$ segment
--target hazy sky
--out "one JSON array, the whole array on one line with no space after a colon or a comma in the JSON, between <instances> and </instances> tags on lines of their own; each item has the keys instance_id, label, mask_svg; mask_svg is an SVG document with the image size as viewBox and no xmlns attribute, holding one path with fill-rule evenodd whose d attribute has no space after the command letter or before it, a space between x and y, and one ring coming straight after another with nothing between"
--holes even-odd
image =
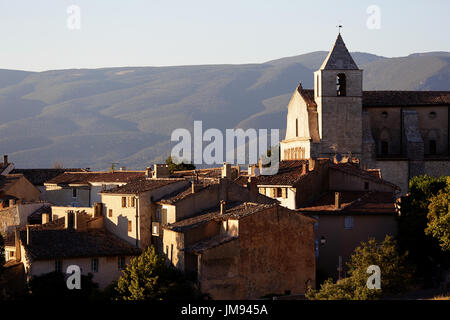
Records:
<instances>
[{"instance_id":1,"label":"hazy sky","mask_svg":"<svg viewBox=\"0 0 450 320\"><path fill-rule=\"evenodd\" d=\"M351 0L239 0L69 0L0 0L0 31L1 37L0 68L38 71L51 69L204 64L255 63L320 50L329 50L336 37L338 24L344 24L342 35L350 51L362 51L390 57L407 55L414 52L441 51L450 51L450 18L450 0L411 1ZM373 27L377 25L376 13L367 11L372 4L380 10L379 29ZM70 5L76 5L80 10L79 20L75 11L67 12ZM368 18L372 28L367 27ZM79 21L80 29L75 29Z\"/></svg>"}]
</instances>

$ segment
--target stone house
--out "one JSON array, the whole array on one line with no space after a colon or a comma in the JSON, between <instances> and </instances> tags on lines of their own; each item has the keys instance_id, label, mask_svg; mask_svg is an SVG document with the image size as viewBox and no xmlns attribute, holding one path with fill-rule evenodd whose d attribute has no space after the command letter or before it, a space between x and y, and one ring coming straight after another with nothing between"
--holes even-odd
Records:
<instances>
[{"instance_id":1,"label":"stone house","mask_svg":"<svg viewBox=\"0 0 450 320\"><path fill-rule=\"evenodd\" d=\"M363 91L363 70L359 69L346 47L340 34L319 70L314 73L314 90L304 89L300 84L294 92L288 106L286 137L280 144L281 160L296 160L313 158L354 157L358 158L364 167L381 169L384 178L399 186L403 194L408 191L408 181L411 177L422 174L438 176L443 175L450 175L450 144L449 125L450 91Z\"/></svg>"},{"instance_id":2,"label":"stone house","mask_svg":"<svg viewBox=\"0 0 450 320\"><path fill-rule=\"evenodd\" d=\"M91 207L96 202L100 202L101 198L99 193L104 190L107 190L115 187L124 185L134 179L145 176L145 171L108 171L103 172L65 172L49 180L44 183L45 189L45 196L47 200L55 205L60 206L87 207Z\"/></svg>"},{"instance_id":3,"label":"stone house","mask_svg":"<svg viewBox=\"0 0 450 320\"><path fill-rule=\"evenodd\" d=\"M79 266L83 275L92 274L94 282L99 284L99 288L104 288L120 277L121 273L132 257L140 254L141 250L121 239L104 228L102 216L95 217L81 212L67 212L65 217L40 225L29 225L16 229L14 236L14 243L8 242L6 247L15 246L15 261L23 264L27 279L54 271L66 273L67 267L71 265Z\"/></svg>"},{"instance_id":4,"label":"stone house","mask_svg":"<svg viewBox=\"0 0 450 320\"><path fill-rule=\"evenodd\" d=\"M156 214L156 206L153 200L181 189L190 184L189 181L182 178L169 178L147 177L146 176L133 180L125 185L107 190L101 191L101 199L103 215L105 218L105 227L111 232L115 234L122 239L141 248L145 248L151 244L151 228L152 222Z\"/></svg>"},{"instance_id":5,"label":"stone house","mask_svg":"<svg viewBox=\"0 0 450 320\"><path fill-rule=\"evenodd\" d=\"M314 235L313 226L315 220L273 203L268 204L241 201L229 202L222 201L220 205L204 211L193 217L181 220L164 226L163 242L168 260L187 273L196 275L201 291L208 294L214 299L255 299L272 294L304 294L309 286L314 287L315 283Z\"/></svg>"}]
</instances>

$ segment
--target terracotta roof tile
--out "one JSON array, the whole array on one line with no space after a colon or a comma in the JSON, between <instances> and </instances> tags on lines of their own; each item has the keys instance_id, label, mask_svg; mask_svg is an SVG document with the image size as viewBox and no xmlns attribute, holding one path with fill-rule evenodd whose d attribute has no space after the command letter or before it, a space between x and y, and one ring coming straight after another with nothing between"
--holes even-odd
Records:
<instances>
[{"instance_id":1,"label":"terracotta roof tile","mask_svg":"<svg viewBox=\"0 0 450 320\"><path fill-rule=\"evenodd\" d=\"M168 178L154 179L143 177L141 177L130 181L126 184L122 186L115 187L111 189L102 191L101 193L110 194L136 194L152 190L157 189L164 186L182 181L186 181L181 178Z\"/></svg>"},{"instance_id":2,"label":"terracotta roof tile","mask_svg":"<svg viewBox=\"0 0 450 320\"><path fill-rule=\"evenodd\" d=\"M19 173L24 175L33 185L37 185L42 186L45 182L50 180L66 172L86 172L86 169L76 168L54 169L16 169L16 168L11 171L11 173Z\"/></svg>"},{"instance_id":3,"label":"terracotta roof tile","mask_svg":"<svg viewBox=\"0 0 450 320\"><path fill-rule=\"evenodd\" d=\"M112 172L66 172L46 182L46 184L56 184L60 185L77 184L88 184L92 182L119 183L125 183L137 178L145 176L145 171L116 171Z\"/></svg>"}]
</instances>

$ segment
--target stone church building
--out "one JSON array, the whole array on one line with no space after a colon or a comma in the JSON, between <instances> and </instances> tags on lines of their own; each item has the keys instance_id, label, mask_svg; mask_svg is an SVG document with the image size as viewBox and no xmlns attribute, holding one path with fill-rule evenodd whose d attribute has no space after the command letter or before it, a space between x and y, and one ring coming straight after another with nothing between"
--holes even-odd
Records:
<instances>
[{"instance_id":1,"label":"stone church building","mask_svg":"<svg viewBox=\"0 0 450 320\"><path fill-rule=\"evenodd\" d=\"M359 69L346 47L340 33L334 45L318 71L314 72L314 90L303 89L300 84L292 96L288 106L286 137L280 144L281 150L281 160L293 160L313 158L340 158L351 157L358 158L363 167L381 169L383 178L399 186L404 194L408 189L408 181L411 177L422 174L438 176L443 175L450 175L450 91L363 91L363 70Z\"/></svg>"}]
</instances>

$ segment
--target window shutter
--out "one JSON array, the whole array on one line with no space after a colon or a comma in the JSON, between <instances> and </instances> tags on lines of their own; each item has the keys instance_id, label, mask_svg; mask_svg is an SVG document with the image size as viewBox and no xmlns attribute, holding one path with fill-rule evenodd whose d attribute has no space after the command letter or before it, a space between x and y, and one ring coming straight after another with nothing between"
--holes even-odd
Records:
<instances>
[{"instance_id":1,"label":"window shutter","mask_svg":"<svg viewBox=\"0 0 450 320\"><path fill-rule=\"evenodd\" d=\"M125 208L126 206L126 197L122 197L122 207Z\"/></svg>"},{"instance_id":2,"label":"window shutter","mask_svg":"<svg viewBox=\"0 0 450 320\"><path fill-rule=\"evenodd\" d=\"M282 188L282 198L287 198L287 188Z\"/></svg>"}]
</instances>

